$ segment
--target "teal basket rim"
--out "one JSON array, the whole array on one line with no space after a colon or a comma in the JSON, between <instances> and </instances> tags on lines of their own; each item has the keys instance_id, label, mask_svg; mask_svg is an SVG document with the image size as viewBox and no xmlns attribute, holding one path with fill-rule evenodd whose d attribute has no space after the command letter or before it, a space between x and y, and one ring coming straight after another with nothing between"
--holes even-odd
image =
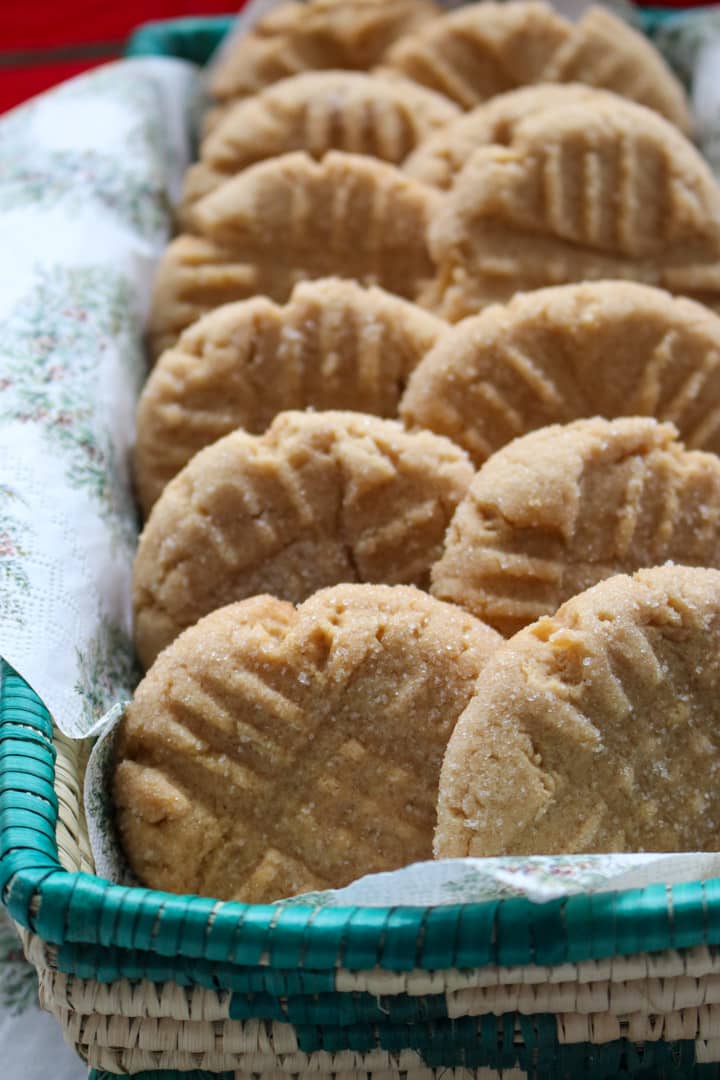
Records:
<instances>
[{"instance_id":1,"label":"teal basket rim","mask_svg":"<svg viewBox=\"0 0 720 1080\"><path fill-rule=\"evenodd\" d=\"M166 56L187 60L202 65L206 63L236 19L231 15L184 17L146 22L137 27L127 40L124 51L125 57ZM695 8L649 7L635 9L635 24L650 37L665 26L706 17L714 5Z\"/></svg>"},{"instance_id":2,"label":"teal basket rim","mask_svg":"<svg viewBox=\"0 0 720 1080\"><path fill-rule=\"evenodd\" d=\"M220 15L218 16L185 17L147 22L136 28L127 40L124 50L124 57L170 56L203 65L234 23L234 15Z\"/></svg>"},{"instance_id":3,"label":"teal basket rim","mask_svg":"<svg viewBox=\"0 0 720 1080\"><path fill-rule=\"evenodd\" d=\"M107 981L121 977L150 977L158 981L182 975L181 981L223 985L220 967L230 976L238 970L329 972L339 966L354 970L382 969L396 971L574 963L611 956L720 944L720 879L607 893L574 895L540 904L520 897L451 906L371 908L358 906L320 909L302 905L252 905L117 886L87 873L70 873L61 868L55 836L58 802L53 786L55 755L51 717L41 700L20 676L3 661L0 694L0 890L12 919L57 947L59 970Z\"/></svg>"}]
</instances>

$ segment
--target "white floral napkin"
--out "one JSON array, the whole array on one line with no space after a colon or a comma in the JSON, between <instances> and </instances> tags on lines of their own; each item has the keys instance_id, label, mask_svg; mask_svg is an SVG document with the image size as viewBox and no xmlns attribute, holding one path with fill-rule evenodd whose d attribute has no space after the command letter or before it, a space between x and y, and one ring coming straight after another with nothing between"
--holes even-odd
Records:
<instances>
[{"instance_id":1,"label":"white floral napkin","mask_svg":"<svg viewBox=\"0 0 720 1080\"><path fill-rule=\"evenodd\" d=\"M130 630L130 568L138 530L127 467L136 398L145 373L142 331L155 264L170 235L171 213L190 154L189 114L199 81L196 67L181 61L140 59L118 62L72 81L0 119L0 591L0 654L40 693L61 729L72 735L84 734L112 703L129 694L134 677Z\"/></svg>"}]
</instances>

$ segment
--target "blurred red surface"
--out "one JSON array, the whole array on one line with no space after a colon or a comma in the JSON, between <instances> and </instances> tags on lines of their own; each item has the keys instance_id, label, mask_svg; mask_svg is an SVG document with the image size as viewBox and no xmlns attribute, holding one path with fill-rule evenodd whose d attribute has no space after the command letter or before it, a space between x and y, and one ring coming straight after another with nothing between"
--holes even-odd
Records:
<instances>
[{"instance_id":1,"label":"blurred red surface","mask_svg":"<svg viewBox=\"0 0 720 1080\"><path fill-rule=\"evenodd\" d=\"M6 110L26 99L89 68L120 56L126 39L135 27L147 21L190 15L219 14L237 11L242 5L242 0L122 0L113 4L103 0L67 0L66 4L51 0L33 0L27 3L6 0L0 4L0 111Z\"/></svg>"},{"instance_id":2,"label":"blurred red surface","mask_svg":"<svg viewBox=\"0 0 720 1080\"><path fill-rule=\"evenodd\" d=\"M113 3L102 0L69 0L61 4L56 0L4 0L0 0L0 112L84 70L120 56L127 37L139 25L148 21L189 15L220 14L239 10L244 0L123 0ZM684 8L697 6L697 0L655 0L647 6Z\"/></svg>"}]
</instances>

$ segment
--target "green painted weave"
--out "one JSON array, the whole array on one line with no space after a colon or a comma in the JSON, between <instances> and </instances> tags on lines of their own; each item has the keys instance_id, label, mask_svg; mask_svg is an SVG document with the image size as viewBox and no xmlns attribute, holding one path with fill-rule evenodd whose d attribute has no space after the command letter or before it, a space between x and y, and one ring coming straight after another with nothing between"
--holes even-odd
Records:
<instances>
[{"instance_id":1,"label":"green painted weave","mask_svg":"<svg viewBox=\"0 0 720 1080\"><path fill-rule=\"evenodd\" d=\"M180 1072L173 1070L154 1070L133 1074L133 1080L234 1080L236 1072L230 1071L219 1073L212 1073L202 1070L196 1070ZM105 1071L92 1069L89 1074L88 1080L124 1080L124 1078L115 1073L110 1073Z\"/></svg>"},{"instance_id":2,"label":"green painted weave","mask_svg":"<svg viewBox=\"0 0 720 1080\"><path fill-rule=\"evenodd\" d=\"M345 1027L354 1023L414 1023L447 1018L447 999L445 994L415 996L403 994L378 996L362 992L308 994L287 998L265 992L246 994L235 992L230 1000L229 1015L231 1019L272 1019L297 1025L325 1025Z\"/></svg>"},{"instance_id":3,"label":"green painted weave","mask_svg":"<svg viewBox=\"0 0 720 1080\"><path fill-rule=\"evenodd\" d=\"M136 29L127 42L124 52L125 57L156 56L167 56L191 61L201 65L205 64L215 49L232 25L233 16L225 16L187 17L146 23Z\"/></svg>"},{"instance_id":4,"label":"green painted weave","mask_svg":"<svg viewBox=\"0 0 720 1080\"><path fill-rule=\"evenodd\" d=\"M585 1043L569 1045L551 1044L490 1050L465 1055L465 1067L516 1068L526 1069L529 1080L608 1080L615 1077L633 1076L641 1080L709 1080L718 1076L718 1066L714 1064L694 1064L695 1048L693 1042L649 1043L639 1049L625 1039L599 1046ZM204 1071L178 1072L162 1070L135 1074L134 1080L233 1080L233 1072L213 1074ZM117 1075L99 1070L91 1070L88 1080L118 1080ZM433 1062L435 1054L426 1052L423 1056L430 1067L441 1067L441 1063ZM476 1058L478 1063L473 1065L471 1060Z\"/></svg>"}]
</instances>

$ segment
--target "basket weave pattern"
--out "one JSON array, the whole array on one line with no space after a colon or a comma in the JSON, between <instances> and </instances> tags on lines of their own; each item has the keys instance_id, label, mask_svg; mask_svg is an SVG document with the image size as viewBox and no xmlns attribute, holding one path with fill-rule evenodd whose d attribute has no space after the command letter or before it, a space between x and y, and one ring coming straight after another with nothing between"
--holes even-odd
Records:
<instances>
[{"instance_id":1,"label":"basket weave pattern","mask_svg":"<svg viewBox=\"0 0 720 1080\"><path fill-rule=\"evenodd\" d=\"M569 898L540 905L517 899L440 908L326 908L250 906L114 886L95 878L82 801L82 782L89 747L60 735L38 698L11 669L5 668L0 698L0 875L5 901L22 934L26 953L39 972L41 1002L58 1018L68 1039L89 1064L112 1075L168 1068L260 1076L365 1072L381 1077L405 1074L417 1080L456 1068L530 1070L567 1060L571 1072L589 1063L597 1077L616 1075L635 1058L665 1071L680 1060L697 1063L720 1061L720 950L720 881Z\"/></svg>"}]
</instances>

